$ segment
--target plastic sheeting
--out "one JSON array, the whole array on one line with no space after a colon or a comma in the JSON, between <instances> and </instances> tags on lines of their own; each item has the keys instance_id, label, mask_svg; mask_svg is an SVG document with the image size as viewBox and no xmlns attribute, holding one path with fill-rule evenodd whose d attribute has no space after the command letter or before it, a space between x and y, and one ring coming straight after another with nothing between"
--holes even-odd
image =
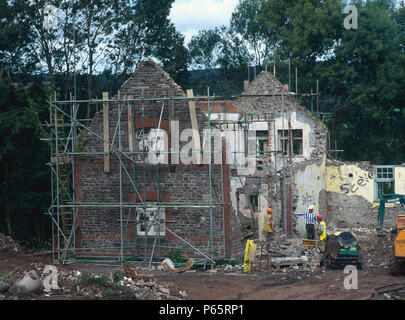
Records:
<instances>
[{"instance_id":1,"label":"plastic sheeting","mask_svg":"<svg viewBox=\"0 0 405 320\"><path fill-rule=\"evenodd\" d=\"M348 232L342 232L337 236L339 242L342 247L347 248L357 243L357 239L354 237L352 233Z\"/></svg>"}]
</instances>

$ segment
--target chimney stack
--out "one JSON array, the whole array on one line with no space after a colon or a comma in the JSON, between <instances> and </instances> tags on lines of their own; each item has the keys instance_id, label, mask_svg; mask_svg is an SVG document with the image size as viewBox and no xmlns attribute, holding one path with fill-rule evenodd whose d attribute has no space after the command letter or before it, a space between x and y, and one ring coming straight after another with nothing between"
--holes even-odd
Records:
<instances>
[{"instance_id":1,"label":"chimney stack","mask_svg":"<svg viewBox=\"0 0 405 320\"><path fill-rule=\"evenodd\" d=\"M244 92L246 92L249 85L249 81L247 80L245 80L244 83Z\"/></svg>"}]
</instances>

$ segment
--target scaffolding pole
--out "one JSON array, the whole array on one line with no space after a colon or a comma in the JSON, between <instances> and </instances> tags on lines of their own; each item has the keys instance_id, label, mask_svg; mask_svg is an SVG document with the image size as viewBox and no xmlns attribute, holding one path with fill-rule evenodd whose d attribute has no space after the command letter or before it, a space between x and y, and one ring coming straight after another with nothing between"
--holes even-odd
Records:
<instances>
[{"instance_id":1,"label":"scaffolding pole","mask_svg":"<svg viewBox=\"0 0 405 320\"><path fill-rule=\"evenodd\" d=\"M144 261L149 261L150 268L157 248L161 249L165 247L160 245L160 230L164 229L182 242L187 247L169 246L167 247L180 250L186 250L188 246L191 251L202 256L205 262L215 263L213 255L213 207L224 207L223 198L213 202L212 181L212 171L211 162L208 166L209 170L209 203L193 202L162 202L159 178L159 169L156 165L156 172L158 188L158 198L156 204L146 204L146 176L145 172L147 165L144 155L143 160L143 186L143 197L140 196L135 180L135 173L132 178L123 162L124 158L132 163L133 169L139 164L131 156L140 152L126 152L122 149L121 128L122 105L140 101L142 113L142 123L143 133L145 133L144 108L143 102L163 102L162 108L159 119L158 129L160 129L164 108L165 101L193 101L205 100L209 103L210 99L208 90L208 97L195 97L191 99L183 97L146 98L131 99L121 98L119 92L117 99L87 100L76 100L75 96L68 101L59 101L55 99L49 102L50 112L50 122L46 125L50 130L50 138L45 140L51 143L51 159L50 164L52 201L47 214L51 217L53 234L53 249L55 262L68 263L74 260L75 256L82 250L87 249L91 251L96 249L103 251L109 247L78 248L75 239L75 233L78 214L80 209L87 208L119 208L120 224L120 240L118 262L123 263L125 259L124 254L124 249L139 247L139 244L125 245L124 241L127 231L131 210L138 208L158 208L158 215L152 216L145 210L147 218L150 223L145 233L145 241L144 246L145 250ZM119 181L119 203L109 202L99 203L95 202L77 201L75 186L75 156L94 156L107 155L111 153L118 159ZM161 210L174 207L187 208L210 208L209 244L211 249L206 253L168 228L161 220ZM115 130L113 140L109 142L85 125L77 117L81 103L107 103L111 106L116 103L118 120ZM88 132L102 142L109 146L111 152L82 152L75 148L78 128ZM127 203L123 201L123 179L124 172L133 187L134 195L139 197L140 202ZM150 256L148 253L148 232L154 224L158 226L158 231L155 235ZM60 218L66 215L71 215L72 223L68 231ZM65 126L70 128L66 139L59 134L59 130L64 130ZM70 122L59 126L59 116L67 118ZM123 212L124 208L128 208L128 215L124 225ZM65 167L66 177L61 175L60 167L62 163ZM67 189L63 179L71 180L71 187ZM142 139L145 147L145 134L143 134ZM220 185L223 191L223 178ZM66 169L70 164L71 172ZM114 145L117 138L118 146ZM69 110L64 110L65 104ZM145 155L145 148L141 154ZM69 256L72 252L73 259ZM157 136L154 143L157 144ZM137 220L135 215L135 225Z\"/></svg>"}]
</instances>

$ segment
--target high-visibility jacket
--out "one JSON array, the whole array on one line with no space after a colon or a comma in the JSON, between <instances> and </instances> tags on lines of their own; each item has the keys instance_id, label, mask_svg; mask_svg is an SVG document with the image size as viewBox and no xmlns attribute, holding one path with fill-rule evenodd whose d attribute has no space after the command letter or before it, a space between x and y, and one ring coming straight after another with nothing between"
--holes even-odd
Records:
<instances>
[{"instance_id":1,"label":"high-visibility jacket","mask_svg":"<svg viewBox=\"0 0 405 320\"><path fill-rule=\"evenodd\" d=\"M244 263L244 272L250 273L251 271L251 267L255 257L256 247L255 243L251 240L247 240L245 252Z\"/></svg>"},{"instance_id":2,"label":"high-visibility jacket","mask_svg":"<svg viewBox=\"0 0 405 320\"><path fill-rule=\"evenodd\" d=\"M326 237L326 225L324 221L321 221L320 224L320 229L322 232L320 235L320 240L324 240Z\"/></svg>"},{"instance_id":3,"label":"high-visibility jacket","mask_svg":"<svg viewBox=\"0 0 405 320\"><path fill-rule=\"evenodd\" d=\"M264 232L273 232L274 225L273 216L268 213L267 212L264 216L264 220L263 229Z\"/></svg>"}]
</instances>

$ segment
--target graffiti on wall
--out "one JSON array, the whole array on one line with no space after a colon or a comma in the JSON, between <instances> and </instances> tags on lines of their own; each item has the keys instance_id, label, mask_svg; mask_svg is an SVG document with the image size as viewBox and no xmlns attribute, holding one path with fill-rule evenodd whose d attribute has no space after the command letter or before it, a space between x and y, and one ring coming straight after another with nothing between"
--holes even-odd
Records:
<instances>
[{"instance_id":1,"label":"graffiti on wall","mask_svg":"<svg viewBox=\"0 0 405 320\"><path fill-rule=\"evenodd\" d=\"M313 190L310 194L307 192L301 197L302 205L308 205L316 203L316 196L314 191Z\"/></svg>"},{"instance_id":2,"label":"graffiti on wall","mask_svg":"<svg viewBox=\"0 0 405 320\"><path fill-rule=\"evenodd\" d=\"M355 180L345 183L340 186L340 190L345 194L354 193L362 187L367 185L374 177L372 173L369 172L359 176L357 180Z\"/></svg>"}]
</instances>

